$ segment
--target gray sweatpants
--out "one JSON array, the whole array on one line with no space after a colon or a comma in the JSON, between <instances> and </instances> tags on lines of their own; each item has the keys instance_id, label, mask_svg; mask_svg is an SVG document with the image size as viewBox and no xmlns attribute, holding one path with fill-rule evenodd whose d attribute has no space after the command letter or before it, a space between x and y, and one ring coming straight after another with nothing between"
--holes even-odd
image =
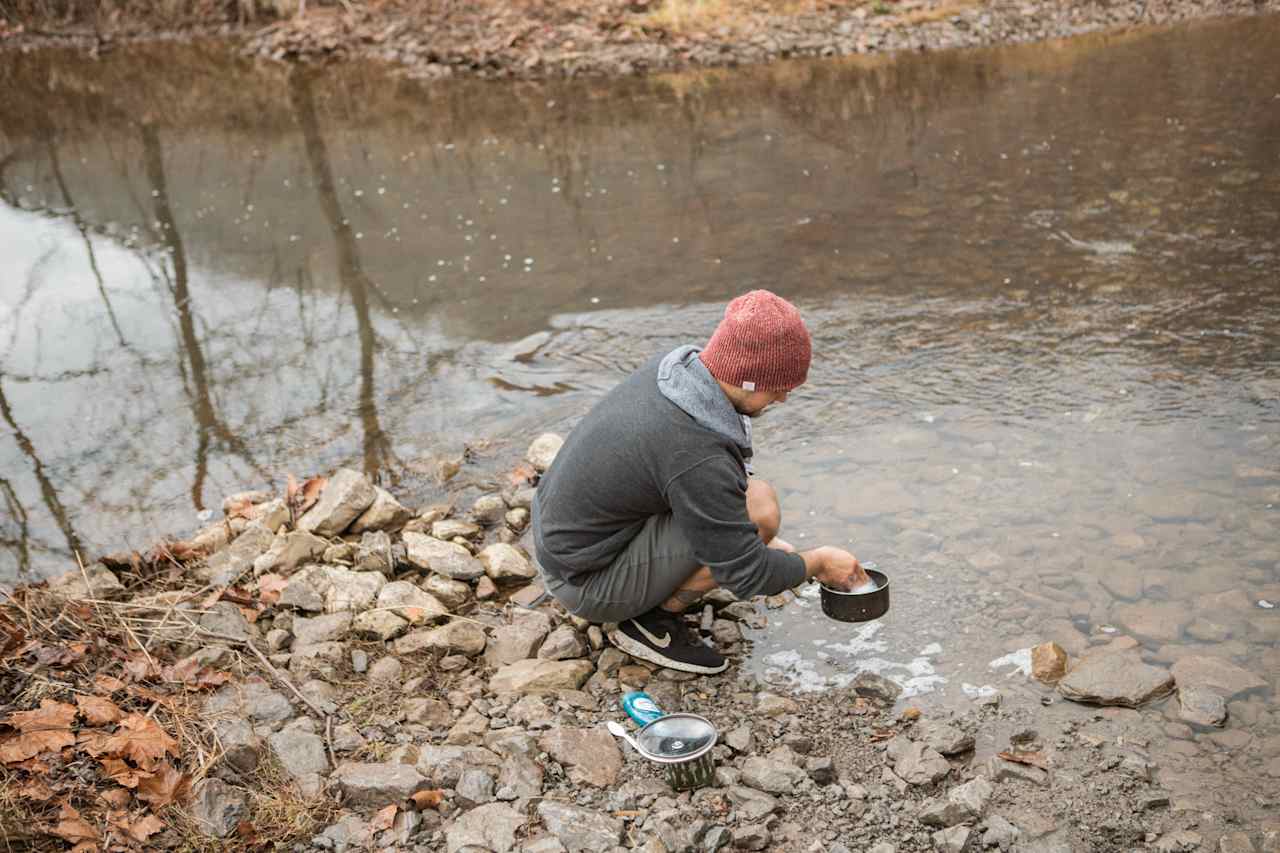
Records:
<instances>
[{"instance_id":1,"label":"gray sweatpants","mask_svg":"<svg viewBox=\"0 0 1280 853\"><path fill-rule=\"evenodd\" d=\"M700 566L692 547L674 521L671 513L650 517L639 533L607 568L562 579L544 570L542 576L547 589L571 613L596 623L620 622L651 610L666 601Z\"/></svg>"}]
</instances>

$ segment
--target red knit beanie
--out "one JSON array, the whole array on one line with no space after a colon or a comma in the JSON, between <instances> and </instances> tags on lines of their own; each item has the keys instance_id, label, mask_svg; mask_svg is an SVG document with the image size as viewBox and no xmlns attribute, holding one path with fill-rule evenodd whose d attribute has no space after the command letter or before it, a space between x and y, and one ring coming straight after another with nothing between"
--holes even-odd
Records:
<instances>
[{"instance_id":1,"label":"red knit beanie","mask_svg":"<svg viewBox=\"0 0 1280 853\"><path fill-rule=\"evenodd\" d=\"M717 380L751 391L789 391L805 383L811 358L811 340L799 312L791 303L767 290L755 290L736 298L728 304L724 316L699 358Z\"/></svg>"}]
</instances>

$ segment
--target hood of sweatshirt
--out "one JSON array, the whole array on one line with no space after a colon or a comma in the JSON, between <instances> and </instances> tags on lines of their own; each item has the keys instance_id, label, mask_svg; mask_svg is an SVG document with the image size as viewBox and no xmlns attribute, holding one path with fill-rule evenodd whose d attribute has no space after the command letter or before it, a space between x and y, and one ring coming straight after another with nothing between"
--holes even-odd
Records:
<instances>
[{"instance_id":1,"label":"hood of sweatshirt","mask_svg":"<svg viewBox=\"0 0 1280 853\"><path fill-rule=\"evenodd\" d=\"M660 393L685 412L699 425L732 441L742 450L744 457L751 456L751 439L749 422L736 411L718 383L698 356L701 350L697 346L688 345L677 348L663 358L658 367L657 382Z\"/></svg>"}]
</instances>

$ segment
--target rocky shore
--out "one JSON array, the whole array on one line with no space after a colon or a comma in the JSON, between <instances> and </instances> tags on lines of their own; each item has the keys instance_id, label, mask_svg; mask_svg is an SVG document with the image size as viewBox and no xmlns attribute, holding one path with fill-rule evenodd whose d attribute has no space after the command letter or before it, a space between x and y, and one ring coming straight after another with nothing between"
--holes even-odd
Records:
<instances>
[{"instance_id":1,"label":"rocky shore","mask_svg":"<svg viewBox=\"0 0 1280 853\"><path fill-rule=\"evenodd\" d=\"M634 74L697 67L730 67L792 57L829 57L1041 41L1108 29L1164 24L1199 18L1275 12L1278 0L1124 0L1115 3L1086 0L880 0L876 2L819 2L787 8L762 0L732 5L716 2L628 0L624 2L527 3L516 9L501 3L480 3L444 8L411 3L366 4L312 4L273 21L221 20L203 6L172 23L137 16L94 22L0 21L0 48L25 51L66 46L95 55L133 41L209 38L233 42L245 55L279 61L373 60L388 63L414 77L439 78L458 75L517 79Z\"/></svg>"},{"instance_id":2,"label":"rocky shore","mask_svg":"<svg viewBox=\"0 0 1280 853\"><path fill-rule=\"evenodd\" d=\"M187 540L162 543L151 552L108 555L46 585L15 590L0 612L0 794L6 839L52 849L229 849L477 851L663 851L770 850L811 853L981 850L1093 851L1218 849L1224 853L1280 851L1280 825L1227 827L1172 799L1155 780L1158 757L1133 727L1134 708L1177 689L1183 720L1200 728L1223 724L1226 701L1266 686L1264 679L1217 659L1185 657L1169 672L1141 661L1134 640L1121 636L1074 659L1051 641L1031 651L1028 664L1037 679L1067 698L1102 707L1046 730L1035 711L987 694L958 711L921 713L892 681L864 672L847 689L800 697L765 689L734 667L721 678L693 677L630 659L609 644L604 630L567 614L542 592L522 541L536 477L553 459L561 439L547 434L535 441L504 492L482 495L466 508L438 504L413 511L354 470L289 485L283 497L251 491L226 498L223 518ZM620 695L644 688L668 711L696 711L719 726L714 785L678 794L655 766L609 735L603 723L622 719ZM690 618L737 663L746 647L742 626L767 624L765 601L743 602L717 592ZM1000 741L995 754L980 755L976 738Z\"/></svg>"}]
</instances>

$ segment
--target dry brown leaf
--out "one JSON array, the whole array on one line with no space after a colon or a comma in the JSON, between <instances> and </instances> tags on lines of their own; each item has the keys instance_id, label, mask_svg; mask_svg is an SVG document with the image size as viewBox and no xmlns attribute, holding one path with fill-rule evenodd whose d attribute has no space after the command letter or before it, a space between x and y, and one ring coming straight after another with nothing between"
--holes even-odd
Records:
<instances>
[{"instance_id":1,"label":"dry brown leaf","mask_svg":"<svg viewBox=\"0 0 1280 853\"><path fill-rule=\"evenodd\" d=\"M0 659L21 654L26 640L26 631L9 617L0 613Z\"/></svg>"},{"instance_id":2,"label":"dry brown leaf","mask_svg":"<svg viewBox=\"0 0 1280 853\"><path fill-rule=\"evenodd\" d=\"M426 789L415 793L410 797L419 810L427 808L436 808L444 798L444 789Z\"/></svg>"},{"instance_id":3,"label":"dry brown leaf","mask_svg":"<svg viewBox=\"0 0 1280 853\"><path fill-rule=\"evenodd\" d=\"M78 662L83 659L88 649L88 643L74 643L67 646L42 646L36 649L36 661L43 666L54 667L66 667Z\"/></svg>"},{"instance_id":4,"label":"dry brown leaf","mask_svg":"<svg viewBox=\"0 0 1280 853\"><path fill-rule=\"evenodd\" d=\"M49 833L57 836L71 843L92 842L97 842L99 835L98 830L81 817L80 813L68 803L63 801L59 817L59 823L49 829Z\"/></svg>"},{"instance_id":5,"label":"dry brown leaf","mask_svg":"<svg viewBox=\"0 0 1280 853\"><path fill-rule=\"evenodd\" d=\"M75 743L75 736L68 730L60 731L41 731L19 734L0 742L0 763L11 764L29 759L46 752L56 752Z\"/></svg>"},{"instance_id":6,"label":"dry brown leaf","mask_svg":"<svg viewBox=\"0 0 1280 853\"><path fill-rule=\"evenodd\" d=\"M96 729L82 729L77 733L76 742L78 747L92 757L97 757L107 752L107 743L111 737L110 733Z\"/></svg>"},{"instance_id":7,"label":"dry brown leaf","mask_svg":"<svg viewBox=\"0 0 1280 853\"><path fill-rule=\"evenodd\" d=\"M1041 752L1010 752L1006 751L998 753L999 757L1005 760L1013 762L1037 767L1045 770L1049 770L1049 762L1047 757Z\"/></svg>"},{"instance_id":8,"label":"dry brown leaf","mask_svg":"<svg viewBox=\"0 0 1280 853\"><path fill-rule=\"evenodd\" d=\"M43 699L39 708L28 711L15 712L8 717L5 722L23 732L54 729L69 729L76 715L76 709L73 705L48 699Z\"/></svg>"},{"instance_id":9,"label":"dry brown leaf","mask_svg":"<svg viewBox=\"0 0 1280 853\"><path fill-rule=\"evenodd\" d=\"M95 677L93 682L96 690L102 694L108 695L125 687L125 683L119 679L108 675L100 674Z\"/></svg>"},{"instance_id":10,"label":"dry brown leaf","mask_svg":"<svg viewBox=\"0 0 1280 853\"><path fill-rule=\"evenodd\" d=\"M194 689L206 689L219 686L231 680L231 675L223 671L216 671L208 667L203 667L193 658L187 658L164 669L162 675L166 682L183 684Z\"/></svg>"},{"instance_id":11,"label":"dry brown leaf","mask_svg":"<svg viewBox=\"0 0 1280 853\"><path fill-rule=\"evenodd\" d=\"M95 853L99 850L98 845L95 841L83 841L70 848L69 853Z\"/></svg>"},{"instance_id":12,"label":"dry brown leaf","mask_svg":"<svg viewBox=\"0 0 1280 853\"><path fill-rule=\"evenodd\" d=\"M133 789L138 787L141 781L148 778L152 774L136 769L121 759L108 757L101 760L104 774L112 780L126 788Z\"/></svg>"},{"instance_id":13,"label":"dry brown leaf","mask_svg":"<svg viewBox=\"0 0 1280 853\"><path fill-rule=\"evenodd\" d=\"M146 842L150 836L164 829L165 825L155 814L149 814L127 826L126 830L131 837L140 842Z\"/></svg>"},{"instance_id":14,"label":"dry brown leaf","mask_svg":"<svg viewBox=\"0 0 1280 853\"><path fill-rule=\"evenodd\" d=\"M305 512L315 504L328 481L327 477L318 477L311 477L303 483L300 490L301 498L300 512Z\"/></svg>"},{"instance_id":15,"label":"dry brown leaf","mask_svg":"<svg viewBox=\"0 0 1280 853\"><path fill-rule=\"evenodd\" d=\"M520 486L533 480L537 473L535 469L529 463L520 463L508 474L508 478L511 485L516 486Z\"/></svg>"},{"instance_id":16,"label":"dry brown leaf","mask_svg":"<svg viewBox=\"0 0 1280 853\"><path fill-rule=\"evenodd\" d=\"M34 778L26 781L17 791L18 796L27 799L39 802L43 802L47 801L53 797L53 791L43 780Z\"/></svg>"},{"instance_id":17,"label":"dry brown leaf","mask_svg":"<svg viewBox=\"0 0 1280 853\"><path fill-rule=\"evenodd\" d=\"M122 718L124 713L115 703L108 699L98 696L82 696L76 696L76 703L83 718L92 725L102 725L115 722Z\"/></svg>"},{"instance_id":18,"label":"dry brown leaf","mask_svg":"<svg viewBox=\"0 0 1280 853\"><path fill-rule=\"evenodd\" d=\"M153 775L142 780L137 786L137 795L139 799L150 804L156 810L175 802L185 802L189 789L190 777L165 761Z\"/></svg>"},{"instance_id":19,"label":"dry brown leaf","mask_svg":"<svg viewBox=\"0 0 1280 853\"><path fill-rule=\"evenodd\" d=\"M105 743L106 748L111 754L129 759L145 770L152 770L166 753L177 756L178 752L177 742L160 727L155 721L142 714L134 713L124 718L116 732Z\"/></svg>"},{"instance_id":20,"label":"dry brown leaf","mask_svg":"<svg viewBox=\"0 0 1280 853\"><path fill-rule=\"evenodd\" d=\"M131 798L130 791L123 788L114 788L101 794L101 798L111 807L122 809L127 806Z\"/></svg>"},{"instance_id":21,"label":"dry brown leaf","mask_svg":"<svg viewBox=\"0 0 1280 853\"><path fill-rule=\"evenodd\" d=\"M234 518L238 517L248 520L252 520L254 505L252 501L248 499L244 499L231 503L227 508L225 514L227 518Z\"/></svg>"},{"instance_id":22,"label":"dry brown leaf","mask_svg":"<svg viewBox=\"0 0 1280 853\"><path fill-rule=\"evenodd\" d=\"M238 607L241 613L250 624L255 624L262 611L254 607Z\"/></svg>"},{"instance_id":23,"label":"dry brown leaf","mask_svg":"<svg viewBox=\"0 0 1280 853\"><path fill-rule=\"evenodd\" d=\"M397 805L393 803L385 807L377 812L370 821L369 825L371 830L375 832L383 831L392 827L398 809Z\"/></svg>"},{"instance_id":24,"label":"dry brown leaf","mask_svg":"<svg viewBox=\"0 0 1280 853\"><path fill-rule=\"evenodd\" d=\"M281 594L288 584L288 578L275 574L265 574L258 578L259 601L263 604L269 606L275 605L279 600Z\"/></svg>"},{"instance_id":25,"label":"dry brown leaf","mask_svg":"<svg viewBox=\"0 0 1280 853\"><path fill-rule=\"evenodd\" d=\"M187 562L205 556L205 550L187 541L171 541L157 546L157 550L163 549L179 562Z\"/></svg>"}]
</instances>

